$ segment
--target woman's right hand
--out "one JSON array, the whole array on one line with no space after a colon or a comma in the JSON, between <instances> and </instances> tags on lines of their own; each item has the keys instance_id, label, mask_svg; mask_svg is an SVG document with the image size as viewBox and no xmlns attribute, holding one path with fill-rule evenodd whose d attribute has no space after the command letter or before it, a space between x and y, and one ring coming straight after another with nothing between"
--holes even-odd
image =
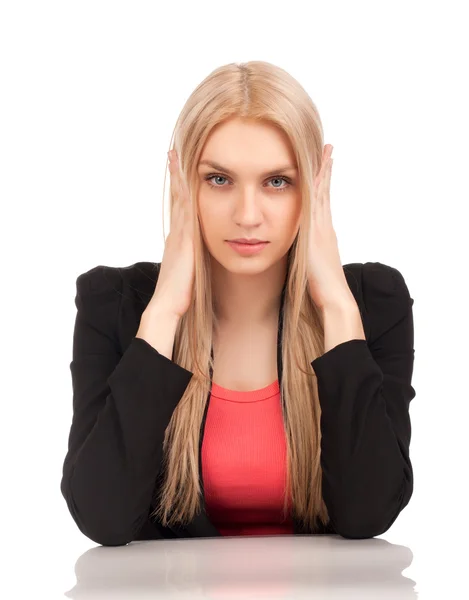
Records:
<instances>
[{"instance_id":1,"label":"woman's right hand","mask_svg":"<svg viewBox=\"0 0 469 600\"><path fill-rule=\"evenodd\" d=\"M182 177L176 150L168 152L169 158L170 185L173 207L171 218L170 230L165 242L165 247L158 278L154 293L147 308L150 310L155 305L180 318L185 314L190 305L195 274L195 260L192 224L193 220L193 207L189 197L188 189Z\"/></svg>"}]
</instances>

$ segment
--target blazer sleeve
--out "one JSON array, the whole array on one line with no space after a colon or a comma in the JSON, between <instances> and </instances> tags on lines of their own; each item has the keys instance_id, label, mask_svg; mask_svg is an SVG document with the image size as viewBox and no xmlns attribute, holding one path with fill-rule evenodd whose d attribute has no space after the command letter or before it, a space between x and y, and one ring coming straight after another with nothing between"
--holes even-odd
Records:
<instances>
[{"instance_id":1,"label":"blazer sleeve","mask_svg":"<svg viewBox=\"0 0 469 600\"><path fill-rule=\"evenodd\" d=\"M336 532L344 537L357 539L374 537L387 531L410 500L413 490L413 471L409 453L411 434L409 403L415 396L415 391L411 384L414 359L413 300L403 277L397 269L384 264L367 262L361 265L363 298L371 329L368 340L354 339L339 344L310 363L316 373L321 411L321 454L323 497Z\"/></svg>"},{"instance_id":2,"label":"blazer sleeve","mask_svg":"<svg viewBox=\"0 0 469 600\"><path fill-rule=\"evenodd\" d=\"M61 490L73 518L82 533L100 545L123 545L133 540L148 516L157 478L162 462L162 449L165 430L177 405L192 377L191 373L161 354L143 339L134 337L123 354L119 344L117 328L122 295L122 278L119 268L99 266L79 276L76 282L77 289L75 302L77 309L73 338L73 357L70 365L73 391L73 414L61 483Z\"/></svg>"}]
</instances>

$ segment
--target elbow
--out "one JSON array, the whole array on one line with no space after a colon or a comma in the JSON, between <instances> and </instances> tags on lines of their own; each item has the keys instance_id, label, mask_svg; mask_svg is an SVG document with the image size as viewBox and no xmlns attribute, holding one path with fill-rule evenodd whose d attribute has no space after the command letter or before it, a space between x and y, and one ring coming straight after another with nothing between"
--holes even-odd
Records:
<instances>
[{"instance_id":1,"label":"elbow","mask_svg":"<svg viewBox=\"0 0 469 600\"><path fill-rule=\"evenodd\" d=\"M370 539L374 537L378 536L384 533L388 528L377 527L373 528L367 527L360 527L355 524L352 526L345 526L341 525L336 528L337 534L346 539Z\"/></svg>"},{"instance_id":2,"label":"elbow","mask_svg":"<svg viewBox=\"0 0 469 600\"><path fill-rule=\"evenodd\" d=\"M336 528L336 533L346 539L370 539L381 535L387 532L395 521L400 513L399 509L396 513L395 511L389 519L389 515L382 515L373 520L360 521L359 519L339 522L339 524Z\"/></svg>"},{"instance_id":3,"label":"elbow","mask_svg":"<svg viewBox=\"0 0 469 600\"><path fill-rule=\"evenodd\" d=\"M129 543L133 540L133 536L126 534L118 534L117 532L101 530L92 531L88 529L85 529L80 526L79 527L84 535L94 542L102 546L123 546Z\"/></svg>"},{"instance_id":4,"label":"elbow","mask_svg":"<svg viewBox=\"0 0 469 600\"><path fill-rule=\"evenodd\" d=\"M129 527L122 528L122 524L128 523L128 519L123 517L121 510L112 510L112 507L106 506L98 506L94 503L90 503L88 497L82 497L77 503L77 494L73 492L70 480L72 479L63 477L61 482L60 489L68 507L69 511L79 530L88 538L99 545L106 546L122 546L127 544L134 540L133 528Z\"/></svg>"},{"instance_id":5,"label":"elbow","mask_svg":"<svg viewBox=\"0 0 469 600\"><path fill-rule=\"evenodd\" d=\"M110 523L108 519L99 519L99 515L94 514L91 516L80 511L70 511L75 522L82 534L95 543L104 546L123 546L133 541L134 537L133 533L128 529L122 530L118 522Z\"/></svg>"},{"instance_id":6,"label":"elbow","mask_svg":"<svg viewBox=\"0 0 469 600\"><path fill-rule=\"evenodd\" d=\"M362 515L342 514L341 517L335 519L336 524L335 527L336 533L346 539L369 539L381 535L387 531L396 519L399 513L394 511L392 516L382 514L378 515L370 515L366 518Z\"/></svg>"},{"instance_id":7,"label":"elbow","mask_svg":"<svg viewBox=\"0 0 469 600\"><path fill-rule=\"evenodd\" d=\"M336 533L347 539L369 539L383 534L389 530L403 509L408 503L412 494L412 486L405 480L397 499L394 499L384 504L377 502L375 507L366 506L362 503L358 505L358 510L351 510L352 503L343 504L339 510L334 511L336 514L334 520Z\"/></svg>"}]
</instances>

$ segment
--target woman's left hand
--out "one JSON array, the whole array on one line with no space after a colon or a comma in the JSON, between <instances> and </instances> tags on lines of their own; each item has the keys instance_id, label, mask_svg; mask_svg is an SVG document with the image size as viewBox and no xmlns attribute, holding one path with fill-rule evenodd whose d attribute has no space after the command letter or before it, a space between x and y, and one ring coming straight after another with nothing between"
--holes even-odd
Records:
<instances>
[{"instance_id":1,"label":"woman's left hand","mask_svg":"<svg viewBox=\"0 0 469 600\"><path fill-rule=\"evenodd\" d=\"M332 164L333 160L331 157L333 146L327 143L324 147L320 171L314 181L314 192L312 202L312 212L311 227L308 245L308 283L309 291L313 301L319 309L323 310L328 307L345 305L356 302L347 282L341 262L336 235L332 223L332 218L330 204L330 187Z\"/></svg>"}]
</instances>

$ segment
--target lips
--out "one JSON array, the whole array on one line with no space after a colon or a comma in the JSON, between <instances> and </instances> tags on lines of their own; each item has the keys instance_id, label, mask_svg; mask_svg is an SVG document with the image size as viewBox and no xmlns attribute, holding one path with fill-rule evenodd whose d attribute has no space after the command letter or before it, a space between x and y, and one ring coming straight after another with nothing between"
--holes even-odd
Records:
<instances>
[{"instance_id":1,"label":"lips","mask_svg":"<svg viewBox=\"0 0 469 600\"><path fill-rule=\"evenodd\" d=\"M257 240L248 240L250 241L244 240L228 240L229 242L241 244L246 245L254 245L264 243L268 243L267 241Z\"/></svg>"}]
</instances>

